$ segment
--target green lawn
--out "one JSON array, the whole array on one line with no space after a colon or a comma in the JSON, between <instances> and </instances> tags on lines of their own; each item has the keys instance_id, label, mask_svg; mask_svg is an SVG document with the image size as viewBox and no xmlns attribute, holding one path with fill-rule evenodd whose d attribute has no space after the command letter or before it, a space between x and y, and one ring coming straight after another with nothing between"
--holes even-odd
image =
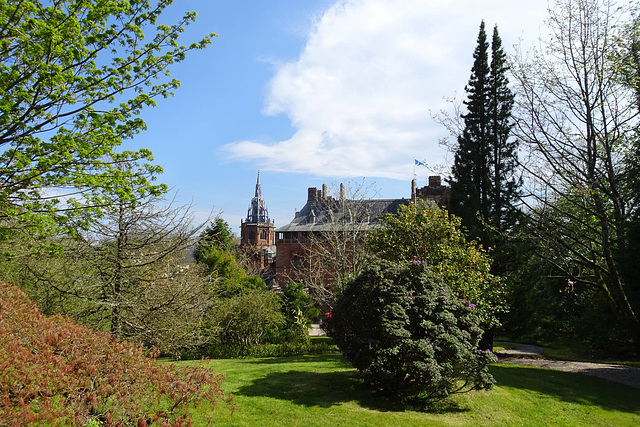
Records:
<instances>
[{"instance_id":1,"label":"green lawn","mask_svg":"<svg viewBox=\"0 0 640 427\"><path fill-rule=\"evenodd\" d=\"M359 382L356 371L343 362L340 355L326 355L257 359L236 359L214 360L209 362L215 370L226 374L225 389L233 393L238 407L234 414L220 405L214 416L217 426L371 426L476 425L587 426L608 425L625 426L640 425L640 390L591 377L542 369L503 364L496 364L490 368L498 384L493 390L456 396L451 404L431 413L419 411L391 404L370 392ZM196 418L196 425L206 425L204 419Z\"/></svg>"}]
</instances>

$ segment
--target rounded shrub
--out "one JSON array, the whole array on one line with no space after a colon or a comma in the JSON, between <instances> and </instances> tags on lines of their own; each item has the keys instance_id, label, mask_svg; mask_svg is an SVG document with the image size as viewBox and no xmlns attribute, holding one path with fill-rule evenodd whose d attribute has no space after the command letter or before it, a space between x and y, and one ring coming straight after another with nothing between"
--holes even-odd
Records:
<instances>
[{"instance_id":1,"label":"rounded shrub","mask_svg":"<svg viewBox=\"0 0 640 427\"><path fill-rule=\"evenodd\" d=\"M414 398L433 400L444 399L452 393L471 390L490 389L494 382L487 365L496 359L491 352L478 350L478 343L482 333L475 305L458 297L438 276L422 265L399 266L384 262L372 267L346 285L342 293L338 295L331 317L325 323L325 328L346 357L363 375L366 381L382 392L399 399Z\"/></svg>"}]
</instances>

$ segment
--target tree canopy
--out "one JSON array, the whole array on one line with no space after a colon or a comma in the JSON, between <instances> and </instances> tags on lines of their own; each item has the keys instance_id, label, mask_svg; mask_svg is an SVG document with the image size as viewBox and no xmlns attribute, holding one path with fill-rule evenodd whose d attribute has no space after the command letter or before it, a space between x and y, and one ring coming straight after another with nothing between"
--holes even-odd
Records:
<instances>
[{"instance_id":1,"label":"tree canopy","mask_svg":"<svg viewBox=\"0 0 640 427\"><path fill-rule=\"evenodd\" d=\"M500 280L490 273L491 261L486 251L479 247L474 241L468 242L460 225L460 218L451 215L445 210L424 202L419 202L415 205L404 205L396 215L388 214L381 217L381 227L372 231L369 241L371 249L379 258L401 264L421 264L429 267L432 271L441 275L443 281L462 297L476 304L485 328L497 325L496 315L504 309L504 289Z\"/></svg>"},{"instance_id":2,"label":"tree canopy","mask_svg":"<svg viewBox=\"0 0 640 427\"><path fill-rule=\"evenodd\" d=\"M147 127L139 115L143 107L154 106L156 97L168 97L180 82L169 76L169 66L184 59L190 50L205 48L211 41L212 34L188 46L178 44L179 35L196 17L195 11L188 13L174 25L158 24L159 15L171 4L172 0L112 2L88 0L61 0L53 2L37 1L0 2L0 159L0 217L4 231L18 227L13 218L41 220L40 214L79 208L79 204L63 203L66 196L104 185L116 177L112 154L120 144ZM139 159L150 159L150 151L144 150L137 154ZM88 204L81 207L97 209L101 206Z\"/></svg>"},{"instance_id":3,"label":"tree canopy","mask_svg":"<svg viewBox=\"0 0 640 427\"><path fill-rule=\"evenodd\" d=\"M636 298L637 280L625 275L624 257L618 255L632 253L627 234L632 214L637 208L637 197L631 165L637 163L638 113L634 72L634 39L625 25L628 16L624 8L617 8L608 0L559 1L550 11L548 25L552 36L540 50L535 50L528 55L520 55L513 68L518 96L516 133L524 143L521 164L527 186L527 198L523 199L530 214L528 236L540 243L542 250L538 252L573 284L597 290L600 297L608 300L613 313L619 317L640 352L640 301Z\"/></svg>"}]
</instances>

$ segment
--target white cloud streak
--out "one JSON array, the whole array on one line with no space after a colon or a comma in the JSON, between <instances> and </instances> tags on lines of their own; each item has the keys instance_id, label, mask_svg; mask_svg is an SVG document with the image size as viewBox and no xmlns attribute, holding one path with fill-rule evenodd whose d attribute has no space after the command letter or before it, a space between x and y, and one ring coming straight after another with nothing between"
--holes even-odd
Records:
<instances>
[{"instance_id":1,"label":"white cloud streak","mask_svg":"<svg viewBox=\"0 0 640 427\"><path fill-rule=\"evenodd\" d=\"M330 7L311 29L305 49L296 60L280 65L268 88L264 113L268 115L287 114L296 133L290 139L272 144L248 140L228 144L222 148L231 160L257 162L261 168L276 171L305 173L326 177L352 177L359 176L407 179L412 173L413 158L426 159L431 164L445 164L446 151L437 143L447 132L431 118L431 113L448 107L443 98L462 94L470 73L480 20L484 18L489 38L496 23L507 52L523 37L530 42L537 38L546 13L546 1L534 0L525 5L511 0L489 0L484 2L444 0L343 0Z\"/></svg>"}]
</instances>

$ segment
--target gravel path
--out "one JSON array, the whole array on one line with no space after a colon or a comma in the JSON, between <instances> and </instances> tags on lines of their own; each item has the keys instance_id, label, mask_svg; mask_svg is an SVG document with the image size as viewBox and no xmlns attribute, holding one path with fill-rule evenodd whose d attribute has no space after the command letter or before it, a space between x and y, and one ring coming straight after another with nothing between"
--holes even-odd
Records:
<instances>
[{"instance_id":1,"label":"gravel path","mask_svg":"<svg viewBox=\"0 0 640 427\"><path fill-rule=\"evenodd\" d=\"M640 368L623 365L582 362L563 361L550 359L544 356L545 347L515 343L508 343L516 347L515 349L503 350L497 352L498 357L500 362L529 366L540 367L561 371L585 374L590 375L631 386L631 387L640 388Z\"/></svg>"}]
</instances>

